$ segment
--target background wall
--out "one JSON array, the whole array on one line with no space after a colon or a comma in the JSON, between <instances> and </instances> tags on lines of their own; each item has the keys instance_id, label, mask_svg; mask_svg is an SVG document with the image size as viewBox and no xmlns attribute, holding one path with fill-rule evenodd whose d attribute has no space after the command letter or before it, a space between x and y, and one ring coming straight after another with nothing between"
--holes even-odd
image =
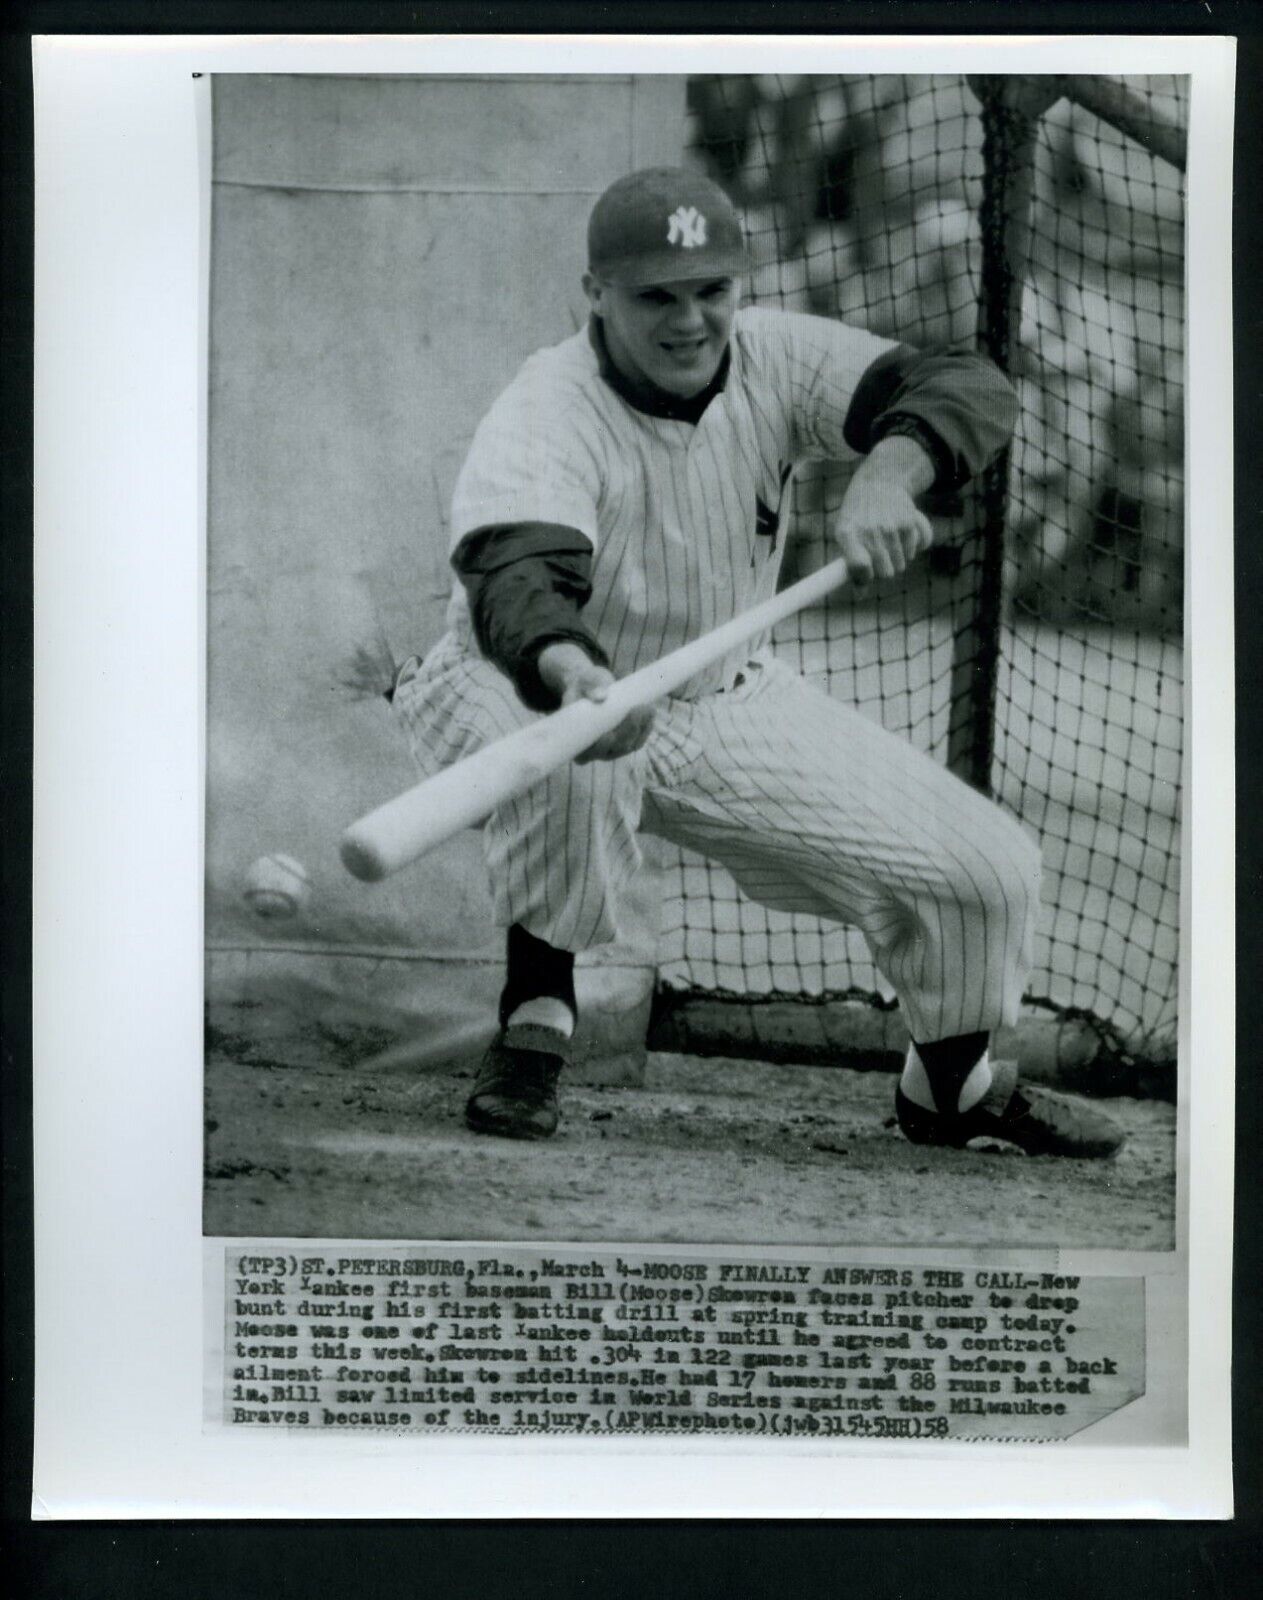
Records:
<instances>
[{"instance_id":1,"label":"background wall","mask_svg":"<svg viewBox=\"0 0 1263 1600\"><path fill-rule=\"evenodd\" d=\"M445 518L456 473L475 423L527 354L583 325L584 225L593 200L611 180L635 166L680 159L685 83L677 77L391 78L224 76L214 81L208 521L207 998L213 1024L229 1027L233 1007L254 1006L253 1028L341 1030L350 1048L398 1043L405 1059L480 1049L500 981L500 939L492 928L478 838L472 833L392 882L369 888L350 879L337 860L337 839L346 822L416 778L382 693L394 663L438 638L450 586ZM639 896L632 936L582 972L589 1045L624 1071L640 1056L651 978L655 895ZM294 921L262 923L241 902L242 875L255 858L278 850L301 860L311 876L311 901Z\"/></svg>"}]
</instances>

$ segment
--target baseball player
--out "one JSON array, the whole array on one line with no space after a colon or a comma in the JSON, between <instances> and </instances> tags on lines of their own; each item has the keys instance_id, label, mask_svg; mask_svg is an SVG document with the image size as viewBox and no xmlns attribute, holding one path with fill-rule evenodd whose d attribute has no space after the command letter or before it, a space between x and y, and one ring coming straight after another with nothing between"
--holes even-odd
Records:
<instances>
[{"instance_id":1,"label":"baseball player","mask_svg":"<svg viewBox=\"0 0 1263 1600\"><path fill-rule=\"evenodd\" d=\"M898 575L930 545L931 528L916 498L967 481L1006 444L1016 418L1016 397L998 370L973 352L923 353L828 319L739 306L746 249L737 212L716 184L688 170L648 169L619 180L597 202L589 222L588 327L528 360L479 425L455 490L450 529L456 584L446 634L424 660L401 669L394 696L423 770L432 771L582 695L600 701L616 678L705 633L776 591L793 469L809 457L858 462L832 533L854 584ZM746 647L700 674L653 711L635 711L581 757L491 815L483 835L496 916L508 933L500 1024L465 1109L471 1129L515 1138L546 1138L558 1125L557 1084L576 1024L573 954L617 937L621 896L639 861L638 832L656 833L723 863L753 900L858 926L899 998L913 1040L895 1097L899 1127L913 1141L958 1146L986 1136L1031 1152L1104 1157L1122 1142L1118 1128L1083 1103L1017 1087L1014 1067L989 1055L991 1031L1015 1018L1028 973L1041 874L1038 850L1012 819L926 756L756 648Z\"/></svg>"}]
</instances>

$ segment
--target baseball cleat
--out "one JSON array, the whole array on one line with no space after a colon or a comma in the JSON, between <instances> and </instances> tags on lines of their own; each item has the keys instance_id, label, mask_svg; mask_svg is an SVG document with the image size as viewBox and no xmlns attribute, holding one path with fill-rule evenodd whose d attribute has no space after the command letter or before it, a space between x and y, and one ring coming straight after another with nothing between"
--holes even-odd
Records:
<instances>
[{"instance_id":1,"label":"baseball cleat","mask_svg":"<svg viewBox=\"0 0 1263 1600\"><path fill-rule=\"evenodd\" d=\"M520 1139L544 1139L554 1134L559 1122L557 1083L562 1068L568 1062L570 1041L556 1030L536 1024L516 1024L501 1030L485 1054L464 1112L467 1125L476 1132Z\"/></svg>"},{"instance_id":2,"label":"baseball cleat","mask_svg":"<svg viewBox=\"0 0 1263 1600\"><path fill-rule=\"evenodd\" d=\"M1116 1123L1081 1100L1062 1097L1044 1090L1018 1086L1015 1062L992 1062L992 1086L983 1100L963 1114L931 1113L908 1099L899 1088L896 1094L896 1116L902 1132L913 1143L965 1148L975 1144L1000 1144L1028 1154L1093 1159L1111 1157L1125 1141L1125 1133Z\"/></svg>"}]
</instances>

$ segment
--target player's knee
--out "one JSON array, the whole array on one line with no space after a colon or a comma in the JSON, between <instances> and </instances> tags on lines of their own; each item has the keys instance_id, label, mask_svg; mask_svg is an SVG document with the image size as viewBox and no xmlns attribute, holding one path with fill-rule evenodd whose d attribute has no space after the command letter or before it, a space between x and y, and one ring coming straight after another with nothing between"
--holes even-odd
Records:
<instances>
[{"instance_id":1,"label":"player's knee","mask_svg":"<svg viewBox=\"0 0 1263 1600\"><path fill-rule=\"evenodd\" d=\"M1029 927L1035 918L1040 901L1042 862L1038 846L1022 831L1015 827L1005 831L1004 850L996 850L989 859L997 880L996 902L1010 917L1024 927Z\"/></svg>"},{"instance_id":2,"label":"player's knee","mask_svg":"<svg viewBox=\"0 0 1263 1600\"><path fill-rule=\"evenodd\" d=\"M1039 906L1042 866L1039 848L1027 835L1016 827L1004 827L994 841L994 845L967 870L967 883L956 886L966 900L988 919L999 918L1007 925L1017 925L1025 929L1032 925Z\"/></svg>"},{"instance_id":3,"label":"player's knee","mask_svg":"<svg viewBox=\"0 0 1263 1600\"><path fill-rule=\"evenodd\" d=\"M1038 842L1021 828L1015 826L1013 830L1014 874L1021 879L1026 898L1035 906L1039 903L1043 871L1041 851Z\"/></svg>"}]
</instances>

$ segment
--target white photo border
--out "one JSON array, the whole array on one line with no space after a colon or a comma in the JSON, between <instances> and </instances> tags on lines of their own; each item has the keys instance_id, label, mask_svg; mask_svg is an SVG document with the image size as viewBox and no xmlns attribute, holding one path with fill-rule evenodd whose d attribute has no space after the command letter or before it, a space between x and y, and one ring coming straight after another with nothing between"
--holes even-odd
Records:
<instances>
[{"instance_id":1,"label":"white photo border","mask_svg":"<svg viewBox=\"0 0 1263 1600\"><path fill-rule=\"evenodd\" d=\"M1210 37L531 37L64 37L36 39L36 1078L35 1082L37 1379L34 1514L38 1517L910 1516L1219 1517L1231 1514L1229 1412L1234 1015L1232 751L1231 173L1234 42ZM596 1450L565 1439L447 1440L369 1436L303 1440L203 1428L202 1354L205 1253L202 1238L202 869L208 76L216 72L515 73L818 70L831 54L872 71L1180 72L1192 74L1188 275L1190 636L1181 1062L1181 1174L1188 1200L1190 1438L1187 1448L956 1446L949 1455L889 1448L841 1456L805 1450L761 1455L645 1439Z\"/></svg>"}]
</instances>

